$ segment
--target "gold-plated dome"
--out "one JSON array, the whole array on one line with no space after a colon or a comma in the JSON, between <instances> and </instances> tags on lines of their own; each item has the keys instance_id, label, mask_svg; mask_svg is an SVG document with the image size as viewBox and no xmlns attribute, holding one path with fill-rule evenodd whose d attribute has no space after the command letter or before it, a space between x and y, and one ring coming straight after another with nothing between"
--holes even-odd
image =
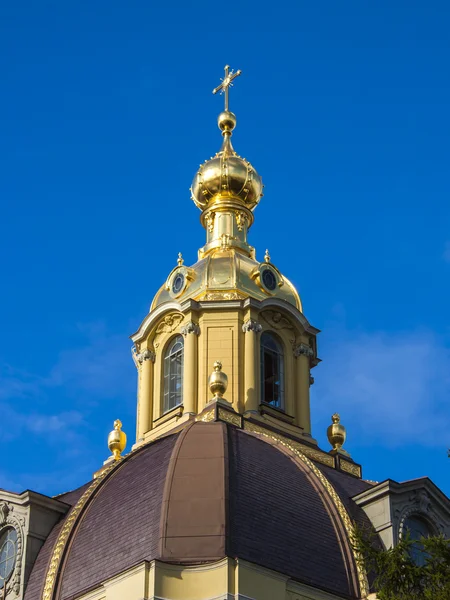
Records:
<instances>
[{"instance_id":1,"label":"gold-plated dome","mask_svg":"<svg viewBox=\"0 0 450 600\"><path fill-rule=\"evenodd\" d=\"M180 302L190 299L201 301L234 300L252 298L262 301L272 297L290 303L302 311L302 306L297 290L271 262L268 251L262 262L257 261L255 250L247 241L247 235L254 219L253 211L262 196L263 185L260 177L249 161L237 155L231 143L231 136L236 124L236 116L228 108L228 93L234 79L240 75L241 71L232 72L226 65L223 81L212 93L222 92L225 97L224 111L218 116L218 124L223 136L223 143L219 152L212 158L201 165L192 183L191 191L194 202L202 211L200 219L206 231L206 244L199 249L198 260L191 268L179 261L153 300L152 309L172 300Z\"/></svg>"},{"instance_id":2,"label":"gold-plated dome","mask_svg":"<svg viewBox=\"0 0 450 600\"><path fill-rule=\"evenodd\" d=\"M181 303L187 299L193 299L198 301L233 300L252 298L262 301L271 297L286 301L302 312L302 304L298 293L294 285L271 263L265 261L259 262L252 257L247 256L235 248L225 247L210 252L190 267L178 266L173 269L166 282L158 291L151 305L152 310L166 302L175 300ZM269 270L274 275L275 287L269 289L264 282L264 270ZM184 282L179 292L174 292L174 282L179 274L183 276Z\"/></svg>"},{"instance_id":3,"label":"gold-plated dome","mask_svg":"<svg viewBox=\"0 0 450 600\"><path fill-rule=\"evenodd\" d=\"M236 123L236 116L229 111L224 111L219 115L218 124L223 133L224 139L221 150L211 159L201 165L193 181L191 189L193 199L198 208L204 210L212 205L219 206L222 199L233 199L248 209L253 210L261 199L263 186L261 178L249 162L237 155L233 148L230 138Z\"/></svg>"}]
</instances>

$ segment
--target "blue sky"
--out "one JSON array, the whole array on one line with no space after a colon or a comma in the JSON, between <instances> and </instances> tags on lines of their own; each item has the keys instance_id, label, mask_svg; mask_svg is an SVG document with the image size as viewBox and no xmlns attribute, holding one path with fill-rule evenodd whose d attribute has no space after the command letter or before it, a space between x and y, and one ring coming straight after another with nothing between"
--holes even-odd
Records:
<instances>
[{"instance_id":1,"label":"blue sky","mask_svg":"<svg viewBox=\"0 0 450 600\"><path fill-rule=\"evenodd\" d=\"M223 101L211 94L227 63L244 71L232 92L231 105L239 120L233 140L236 150L254 163L266 186L249 238L261 257L268 246L274 263L298 286L308 320L322 331L312 396L313 432L325 449L330 414L338 410L348 430L347 448L363 466L365 478L403 480L426 475L450 495L450 461L445 454L450 442L450 317L450 205L449 201L450 77L449 3L442 2L317 2L163 3L127 1L66 2L8 2L0 6L0 168L2 285L0 319L0 406L4 458L0 467L0 486L19 491L28 487L52 495L85 483L108 455L106 438L115 418L121 418L132 443L135 429L136 373L130 354L130 336L145 316L154 294L175 264L179 250L191 264L205 237L188 190L199 163L213 155L222 141L215 122Z\"/></svg>"}]
</instances>

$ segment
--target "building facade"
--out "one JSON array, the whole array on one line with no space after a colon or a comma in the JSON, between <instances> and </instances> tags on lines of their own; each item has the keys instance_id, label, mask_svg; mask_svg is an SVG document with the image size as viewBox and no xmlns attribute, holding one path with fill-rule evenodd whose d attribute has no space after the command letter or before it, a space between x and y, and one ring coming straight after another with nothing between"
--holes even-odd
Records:
<instances>
[{"instance_id":1,"label":"building facade","mask_svg":"<svg viewBox=\"0 0 450 600\"><path fill-rule=\"evenodd\" d=\"M191 186L192 198L199 210L207 238L194 265L186 266L181 255L155 297L138 330L131 336L138 383L136 439L129 453L122 456L126 440L118 420L108 440L112 455L85 485L76 490L51 498L29 491L18 494L0 490L0 587L6 600L232 600L302 600L361 599L370 597L370 584L351 542L355 525L371 528L387 548L395 544L405 531L450 534L450 500L427 478L401 483L388 480L378 484L363 479L361 466L344 450L345 429L334 414L328 432L332 450L319 448L311 430L310 395L314 368L318 365L317 330L306 318L298 291L271 260L268 250L261 261L247 239L263 190L262 179L252 165L235 152L231 140L237 117L228 108L229 85L241 72L233 73L226 67L223 83L215 91L225 92L225 109L217 119L223 142L216 155L201 165Z\"/></svg>"}]
</instances>

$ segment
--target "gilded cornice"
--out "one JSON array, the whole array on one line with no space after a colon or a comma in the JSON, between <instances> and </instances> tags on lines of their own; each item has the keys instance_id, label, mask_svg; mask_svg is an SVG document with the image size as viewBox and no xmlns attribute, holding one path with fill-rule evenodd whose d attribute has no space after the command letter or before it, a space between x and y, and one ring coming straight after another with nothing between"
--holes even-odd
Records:
<instances>
[{"instance_id":1,"label":"gilded cornice","mask_svg":"<svg viewBox=\"0 0 450 600\"><path fill-rule=\"evenodd\" d=\"M256 424L245 420L244 425L244 430L262 437L268 438L275 442L280 444L289 450L299 458L302 462L306 464L320 482L334 505L339 515L349 540L357 572L361 596L364 598L369 594L369 587L367 577L360 554L354 548L355 533L353 524L347 511L339 496L330 482L320 470L304 452L305 447L281 435L271 432Z\"/></svg>"}]
</instances>

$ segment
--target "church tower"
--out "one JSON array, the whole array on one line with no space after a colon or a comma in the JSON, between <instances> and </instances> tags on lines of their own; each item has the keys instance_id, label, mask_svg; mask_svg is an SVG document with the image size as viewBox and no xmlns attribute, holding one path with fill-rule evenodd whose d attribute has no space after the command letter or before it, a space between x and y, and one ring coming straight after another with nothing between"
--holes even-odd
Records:
<instances>
[{"instance_id":1,"label":"church tower","mask_svg":"<svg viewBox=\"0 0 450 600\"><path fill-rule=\"evenodd\" d=\"M181 256L154 298L149 311L132 340L138 383L137 432L131 450L123 456L127 438L118 419L107 441L112 454L87 483L77 489L51 498L28 490L19 494L0 489L0 599L14 600L372 600L367 574L353 543L356 525L370 529L387 548L393 546L408 531L450 533L450 500L427 478L399 483L389 480L379 483L362 479L361 468L343 448L347 434L336 413L327 432L332 450L320 449L311 431L309 394L313 369L318 363L316 336L319 332L306 319L298 292L265 251L262 261L249 242L249 234L263 189L261 177L251 164L235 152L231 140L237 121L228 104L229 89L239 73L226 69L221 85L213 91L225 94L225 109L217 120L224 141L216 155L201 165L192 182L192 199L200 212L207 239L194 265L185 265Z\"/></svg>"},{"instance_id":2,"label":"church tower","mask_svg":"<svg viewBox=\"0 0 450 600\"><path fill-rule=\"evenodd\" d=\"M309 387L313 381L310 371L318 363L316 338L318 331L306 320L298 292L289 280L273 263L267 249L262 260L258 260L256 250L249 243L249 232L254 220L254 211L263 195L262 179L250 162L236 154L231 141L237 118L229 109L229 89L240 72L230 72L227 65L222 83L214 92L223 91L226 109L218 116L218 125L223 137L222 146L215 156L201 165L192 183L191 198L201 211L201 221L206 233L206 243L198 252L198 261L192 266L185 265L181 255L151 304L150 311L133 337L133 354L138 373L138 402L136 447L182 425L188 420L208 418L213 403L208 381L215 362L229 379L223 404L230 413L255 420L290 434L310 445L317 444L311 435Z\"/></svg>"}]
</instances>

